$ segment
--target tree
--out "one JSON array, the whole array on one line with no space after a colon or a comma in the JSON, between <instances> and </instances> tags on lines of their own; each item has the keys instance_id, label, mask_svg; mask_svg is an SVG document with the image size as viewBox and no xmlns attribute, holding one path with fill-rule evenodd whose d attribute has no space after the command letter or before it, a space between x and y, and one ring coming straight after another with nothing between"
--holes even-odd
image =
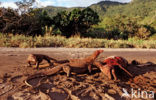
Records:
<instances>
[{"instance_id":1,"label":"tree","mask_svg":"<svg viewBox=\"0 0 156 100\"><path fill-rule=\"evenodd\" d=\"M69 37L71 36L70 31L71 28L69 26L70 23L67 12L65 11L61 11L63 12L57 13L57 15L53 17L53 21L56 29L57 27L62 33L62 35ZM69 33L68 34L68 32L69 32Z\"/></svg>"},{"instance_id":2,"label":"tree","mask_svg":"<svg viewBox=\"0 0 156 100\"><path fill-rule=\"evenodd\" d=\"M53 21L52 20L49 16L45 10L41 9L35 9L28 13L29 15L29 17L31 17L30 23L31 22L32 24L32 20L34 24L31 28L31 30L35 29L39 30L38 33L34 33L32 34L40 35L44 35L45 31L44 33L45 29L45 25L46 26L50 27L51 26Z\"/></svg>"},{"instance_id":3,"label":"tree","mask_svg":"<svg viewBox=\"0 0 156 100\"><path fill-rule=\"evenodd\" d=\"M82 15L80 19L80 29L81 33L83 33L87 32L88 29L92 27L91 26L99 23L100 21L98 14L95 12L90 8L85 8L87 9L82 10L82 14L80 15Z\"/></svg>"},{"instance_id":4,"label":"tree","mask_svg":"<svg viewBox=\"0 0 156 100\"><path fill-rule=\"evenodd\" d=\"M31 10L33 3L35 3L36 0L23 0L21 1L15 2L18 7L18 11L19 10L21 14L23 14L29 11L30 10Z\"/></svg>"},{"instance_id":5,"label":"tree","mask_svg":"<svg viewBox=\"0 0 156 100\"><path fill-rule=\"evenodd\" d=\"M75 9L68 13L65 11L63 11L59 13L55 16L54 15L53 20L55 27L59 28L59 30L63 33L61 34L67 37L69 37L73 35L80 34L82 37L83 35L83 33L87 32L87 31L91 26L96 24L100 21L99 18L98 14L95 12L90 8L85 8L84 10L76 9Z\"/></svg>"},{"instance_id":6,"label":"tree","mask_svg":"<svg viewBox=\"0 0 156 100\"><path fill-rule=\"evenodd\" d=\"M44 27L46 26L50 26L52 21L51 22L51 18L47 15L46 11L45 11L41 9L33 9L33 10L27 13L21 15L20 19L19 20L17 25L18 27L18 34L23 34L32 36L39 35L44 35Z\"/></svg>"},{"instance_id":7,"label":"tree","mask_svg":"<svg viewBox=\"0 0 156 100\"><path fill-rule=\"evenodd\" d=\"M69 20L70 22L69 26L70 26L72 30L69 31L71 32L67 34L70 34L70 36L73 35L80 34L81 31L80 28L81 27L80 24L82 21L81 22L82 13L80 9L74 9L74 10L70 12L68 16L69 16Z\"/></svg>"},{"instance_id":8,"label":"tree","mask_svg":"<svg viewBox=\"0 0 156 100\"><path fill-rule=\"evenodd\" d=\"M41 9L34 9L29 12L19 15L21 14L17 13L19 12L12 9L8 8L9 9L1 8L0 9L0 32L5 33L21 34L33 36L38 35L43 35L44 33L44 27L46 26L50 26L52 21L51 20L51 19L46 12L47 11L45 11Z\"/></svg>"},{"instance_id":9,"label":"tree","mask_svg":"<svg viewBox=\"0 0 156 100\"><path fill-rule=\"evenodd\" d=\"M16 33L15 32L17 29L17 25L18 21L20 18L20 17L17 11L14 10L9 8L8 9L2 8L0 8L0 20L1 18L0 23L1 23L0 27L0 31L4 33L10 33L8 32L12 33Z\"/></svg>"}]
</instances>

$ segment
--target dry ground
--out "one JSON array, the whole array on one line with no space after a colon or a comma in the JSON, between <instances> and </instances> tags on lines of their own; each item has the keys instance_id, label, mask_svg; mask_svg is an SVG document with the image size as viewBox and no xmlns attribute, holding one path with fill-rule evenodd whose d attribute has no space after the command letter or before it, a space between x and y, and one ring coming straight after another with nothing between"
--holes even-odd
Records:
<instances>
[{"instance_id":1,"label":"dry ground","mask_svg":"<svg viewBox=\"0 0 156 100\"><path fill-rule=\"evenodd\" d=\"M128 66L128 70L135 76L132 80L124 80L128 78L124 73L120 74L122 75L121 80L116 81L110 80L99 71L95 70L92 74L85 73L87 74L72 75L71 77L66 77L67 74L61 73L47 77L38 78L31 80L34 87L29 87L25 85L24 80L30 75L36 72L37 70L26 66L26 59L28 54L33 53L40 53L45 54L60 60L68 59L73 58L82 58L87 56L97 49L89 49L67 48L37 48L33 49L27 48L29 49L11 48L0 48L0 100L80 100L126 100L132 99L136 100L136 98L124 98L126 97L120 98L123 92L123 88L127 89L128 92L131 93L131 89L138 90L139 92L143 91L148 91L149 95L151 90L156 92L156 50L154 49L106 49L102 48L104 51L98 58L97 60L101 60L106 57L114 55L121 56L125 58L130 62L135 59L141 63L139 66L133 65Z\"/></svg>"}]
</instances>

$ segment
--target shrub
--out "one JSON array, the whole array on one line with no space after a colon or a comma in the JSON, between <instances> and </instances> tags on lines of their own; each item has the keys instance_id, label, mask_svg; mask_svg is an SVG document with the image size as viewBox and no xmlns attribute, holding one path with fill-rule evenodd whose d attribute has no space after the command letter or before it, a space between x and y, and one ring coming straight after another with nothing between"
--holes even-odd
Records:
<instances>
[{"instance_id":1,"label":"shrub","mask_svg":"<svg viewBox=\"0 0 156 100\"><path fill-rule=\"evenodd\" d=\"M149 30L145 27L141 26L143 27L140 27L136 33L136 36L142 39L147 39L151 34L150 30Z\"/></svg>"}]
</instances>

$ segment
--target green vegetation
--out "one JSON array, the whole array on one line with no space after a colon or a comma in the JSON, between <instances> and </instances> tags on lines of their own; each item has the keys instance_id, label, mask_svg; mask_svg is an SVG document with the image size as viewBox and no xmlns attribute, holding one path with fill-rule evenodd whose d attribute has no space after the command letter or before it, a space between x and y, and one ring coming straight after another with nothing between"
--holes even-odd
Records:
<instances>
[{"instance_id":1,"label":"green vegetation","mask_svg":"<svg viewBox=\"0 0 156 100\"><path fill-rule=\"evenodd\" d=\"M91 26L96 24L100 21L99 18L98 14L95 12L90 8L86 8L82 10L78 9L75 9L68 13L65 11L63 11L59 13L55 16L53 18L53 22L56 28L58 28L61 32L63 36L70 37L74 35L82 35L87 32L88 29L92 27Z\"/></svg>"},{"instance_id":2,"label":"green vegetation","mask_svg":"<svg viewBox=\"0 0 156 100\"><path fill-rule=\"evenodd\" d=\"M137 37L141 39L146 39L155 34L156 32L156 1L154 0L133 0L133 1L127 4L123 4L115 2L108 1L104 1L97 4L91 6L92 9L97 11L99 14L102 21L98 24L100 25L95 26L93 31L92 32L93 34L98 30L98 31L101 35L98 36L105 36L101 38L106 38L111 39L109 38L116 39L125 39L133 37ZM99 31L100 28L101 31ZM97 7L99 8L96 8ZM101 10L102 9L104 10ZM94 31L95 29L95 32Z\"/></svg>"},{"instance_id":3,"label":"green vegetation","mask_svg":"<svg viewBox=\"0 0 156 100\"><path fill-rule=\"evenodd\" d=\"M133 37L138 37L141 39L146 39L156 33L156 0L133 0L132 2L128 3L122 3L110 1L103 1L93 5L89 6L92 9L97 12L100 17L101 21L101 23L99 23L99 25L94 26L89 32L84 34L85 37L101 38L112 39L127 39ZM66 10L68 12L75 8L68 8L52 7L47 7L45 8L49 15L51 16L53 11L57 11L55 13L58 11ZM83 9L85 8L80 8Z\"/></svg>"},{"instance_id":4,"label":"green vegetation","mask_svg":"<svg viewBox=\"0 0 156 100\"><path fill-rule=\"evenodd\" d=\"M101 33L100 30L98 33L103 35L103 38L102 36L98 37L98 38L102 37L100 38L115 39L126 39L134 37L137 37L141 39L146 39L151 36L155 33L155 29L149 25L143 25L138 23L139 19L139 18L130 17L124 16L118 15L120 16L116 16L113 18L109 17L105 17L101 23L97 26L95 26L93 31L92 31L94 35L94 30L98 30L101 29Z\"/></svg>"},{"instance_id":5,"label":"green vegetation","mask_svg":"<svg viewBox=\"0 0 156 100\"><path fill-rule=\"evenodd\" d=\"M13 34L23 34L28 36L43 35L44 33L44 28L45 26L49 26L51 23L51 19L44 10L40 9L31 10L31 11L20 15L18 12L12 9L8 8L9 9L1 8L0 9L0 24L1 22L0 28L0 32L2 32L4 34L12 33Z\"/></svg>"},{"instance_id":6,"label":"green vegetation","mask_svg":"<svg viewBox=\"0 0 156 100\"><path fill-rule=\"evenodd\" d=\"M99 20L100 22L98 14L95 12L90 8L86 8L82 10L78 9L75 9L68 13L69 12L64 11L60 12L55 16L52 17L54 18L50 18L46 11L42 9L31 9L31 10L27 12L26 11L20 12L22 13L21 15L16 11L12 9L8 8L9 9L1 8L0 9L0 21L1 23L0 28L0 32L2 32L4 34L12 33L13 34L23 34L27 36L30 36L41 35L43 36L46 32L47 31L46 29L52 28L55 30L59 30L61 35L68 37L70 37L74 35L82 35L82 34L87 32L91 27L93 25L98 24Z\"/></svg>"},{"instance_id":7,"label":"green vegetation","mask_svg":"<svg viewBox=\"0 0 156 100\"><path fill-rule=\"evenodd\" d=\"M156 48L156 0L134 0L129 3L122 3L110 1L103 1L92 5L86 8L74 8L52 7L38 8L32 9L31 6L36 0L27 0L30 2L25 2L25 0L18 2L16 2L19 8L15 10L11 9L0 8L0 40L0 46L11 47L69 47L96 48L100 47L111 48Z\"/></svg>"},{"instance_id":8,"label":"green vegetation","mask_svg":"<svg viewBox=\"0 0 156 100\"><path fill-rule=\"evenodd\" d=\"M156 48L156 40L143 40L135 38L130 38L127 40L116 40L98 39L86 38L74 37L66 38L62 36L51 36L47 35L43 36L35 36L34 38L30 36L18 35L12 36L14 35L2 35L1 33L0 38L0 47L18 47L22 48L37 47L59 47L76 48Z\"/></svg>"}]
</instances>

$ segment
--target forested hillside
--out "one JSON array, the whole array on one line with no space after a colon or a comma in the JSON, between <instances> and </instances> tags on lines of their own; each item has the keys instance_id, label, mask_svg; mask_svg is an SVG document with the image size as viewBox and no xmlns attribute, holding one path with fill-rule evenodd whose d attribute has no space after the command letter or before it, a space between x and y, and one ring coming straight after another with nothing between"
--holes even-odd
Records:
<instances>
[{"instance_id":1,"label":"forested hillside","mask_svg":"<svg viewBox=\"0 0 156 100\"><path fill-rule=\"evenodd\" d=\"M102 37L109 38L127 38L131 37L136 36L140 38L144 39L156 33L155 31L156 29L156 0L133 0L129 3L122 3L111 1L102 1L96 4L89 6L91 8L95 11L97 12L100 17L101 22L91 30L89 34L87 34L87 36L89 35L93 37L99 37L104 38ZM71 8L53 7L45 7L46 10L50 16L54 16L55 15L59 12L65 10L68 12L69 12L76 8ZM85 8L81 8L79 9L83 9Z\"/></svg>"},{"instance_id":2,"label":"forested hillside","mask_svg":"<svg viewBox=\"0 0 156 100\"><path fill-rule=\"evenodd\" d=\"M98 12L99 15L102 16L106 13L108 9L115 6L123 5L126 3L122 3L110 1L103 1L96 4L94 4L88 7L92 8L94 11ZM84 9L84 7L74 7L70 8L62 7L48 6L44 8L42 9L44 9L48 12L50 16L53 16L57 14L58 12L63 11L65 10L69 12L70 11L71 11L76 8Z\"/></svg>"},{"instance_id":3,"label":"forested hillside","mask_svg":"<svg viewBox=\"0 0 156 100\"><path fill-rule=\"evenodd\" d=\"M143 39L147 39L151 37L155 36L156 30L156 0L132 0L131 2L127 3L123 3L112 1L107 1L109 0L105 1L102 1L96 4L92 4L92 5L86 8L80 7L67 8L63 7L59 7L49 6L42 8L29 9L30 5L26 5L29 10L26 10L29 12L25 12L21 14L23 15L18 14L18 11L23 11L21 10L26 8L21 8L21 6L19 2L19 8L18 10L8 9L1 8L0 11L1 16L0 17L1 19L0 32L5 33L21 34L32 35L34 36L40 34L44 35L46 32L46 26L51 27L51 34L58 35L58 34L66 36L72 36L76 34L78 34L83 37L101 38L112 39L126 39L135 37ZM34 20L35 25L30 22L33 22L30 20ZM73 30L69 29L72 27ZM21 4L23 3L24 5L24 0ZM34 3L33 1L32 4ZM25 29L22 28L24 27Z\"/></svg>"},{"instance_id":4,"label":"forested hillside","mask_svg":"<svg viewBox=\"0 0 156 100\"><path fill-rule=\"evenodd\" d=\"M134 17L140 17L141 20L140 21L141 23L146 24L150 24L156 27L156 0L133 0L133 1L127 4L123 5L116 6L112 7L107 10L105 15L103 16L110 16L112 17L118 14L127 15L125 16Z\"/></svg>"},{"instance_id":5,"label":"forested hillside","mask_svg":"<svg viewBox=\"0 0 156 100\"><path fill-rule=\"evenodd\" d=\"M129 3L122 3L110 1L103 1L96 4L94 4L90 6L89 7L96 11L100 16L102 18L106 16L111 16L111 17L121 14L121 15L125 15L131 17L138 17L142 18L141 23L150 24L154 25L156 28L156 0L134 0ZM49 6L44 8L45 9L46 9L51 16L54 15L55 15L59 12L65 10L70 11L76 8L72 8L58 7ZM81 9L83 9L82 7Z\"/></svg>"}]
</instances>

